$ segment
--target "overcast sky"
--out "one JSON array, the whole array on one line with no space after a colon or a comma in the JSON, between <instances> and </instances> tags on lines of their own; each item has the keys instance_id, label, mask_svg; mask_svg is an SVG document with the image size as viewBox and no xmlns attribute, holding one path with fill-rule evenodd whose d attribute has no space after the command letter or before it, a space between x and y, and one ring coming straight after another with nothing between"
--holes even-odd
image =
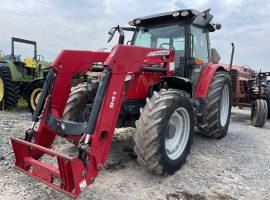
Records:
<instances>
[{"instance_id":1,"label":"overcast sky","mask_svg":"<svg viewBox=\"0 0 270 200\"><path fill-rule=\"evenodd\" d=\"M257 69L270 70L269 64L270 52L270 0L199 0L131 0L101 0L97 1L91 0L25 0L21 1L9 0L1 0L0 7L0 47L7 55L10 51L10 39L12 36L35 40L38 42L38 53L43 55L48 60L53 60L62 49L96 50L108 46L106 42L108 30L113 26L118 24L123 25L127 25L128 21L141 16L180 9L193 8L201 11L211 8L214 15L214 21L222 24L222 30L212 33L211 38L212 43L211 46L216 48L220 53L223 62L229 62L231 48L230 44L233 40L236 46L236 50L234 64L249 65ZM23 53L30 51L27 47Z\"/></svg>"}]
</instances>

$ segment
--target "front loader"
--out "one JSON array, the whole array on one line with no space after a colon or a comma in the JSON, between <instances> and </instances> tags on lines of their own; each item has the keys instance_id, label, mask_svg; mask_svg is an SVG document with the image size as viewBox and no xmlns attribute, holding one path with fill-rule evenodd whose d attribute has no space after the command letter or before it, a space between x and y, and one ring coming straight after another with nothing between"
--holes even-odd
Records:
<instances>
[{"instance_id":1,"label":"front loader","mask_svg":"<svg viewBox=\"0 0 270 200\"><path fill-rule=\"evenodd\" d=\"M134 19L130 23L130 27L114 27L109 33L109 40L119 31L119 43L109 52L98 52L65 50L55 59L48 74L35 111L32 118L33 124L25 133L23 138L11 138L12 146L14 151L16 168L55 189L75 198L79 195L84 188L93 183L99 172L104 168L104 164L108 155L114 132L116 127L135 126L137 130L133 137L135 143L134 148L139 163L154 173L167 175L175 172L184 164L191 147L195 125L204 134L211 137L222 138L227 134L230 118L232 99L232 85L229 70L231 66L218 63L220 58L215 48L210 50L209 33L219 29L221 25L212 23L213 16L207 10L203 12L192 10L181 10ZM56 136L60 136L77 144L78 156L67 156L50 149ZM77 73L85 73L89 71L101 71L101 75L94 81L90 78L85 82L72 88L72 77ZM134 32L130 45L124 45L124 31L130 31ZM43 160L44 155L54 157L58 167L50 165Z\"/></svg>"}]
</instances>

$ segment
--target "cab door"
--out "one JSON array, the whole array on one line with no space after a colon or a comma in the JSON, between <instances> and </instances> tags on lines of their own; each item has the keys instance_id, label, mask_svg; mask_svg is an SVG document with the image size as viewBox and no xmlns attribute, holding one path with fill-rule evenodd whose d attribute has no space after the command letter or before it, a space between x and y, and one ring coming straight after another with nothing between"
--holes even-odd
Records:
<instances>
[{"instance_id":1,"label":"cab door","mask_svg":"<svg viewBox=\"0 0 270 200\"><path fill-rule=\"evenodd\" d=\"M209 40L209 35L207 30L202 29L202 28L191 25L190 27L191 39L191 57L196 60L195 61L191 71L191 77L190 77L192 84L193 92L195 91L197 84L199 78L202 70L208 64L210 55L210 51Z\"/></svg>"}]
</instances>

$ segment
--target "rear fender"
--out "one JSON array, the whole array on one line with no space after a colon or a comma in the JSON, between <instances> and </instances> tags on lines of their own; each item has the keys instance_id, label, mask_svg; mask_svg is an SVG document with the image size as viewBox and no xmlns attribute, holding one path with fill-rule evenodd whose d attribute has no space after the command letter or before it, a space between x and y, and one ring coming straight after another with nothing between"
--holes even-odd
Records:
<instances>
[{"instance_id":1,"label":"rear fender","mask_svg":"<svg viewBox=\"0 0 270 200\"><path fill-rule=\"evenodd\" d=\"M27 76L23 76L24 74L22 70L19 66L15 65L14 62L10 62L12 61L8 62L7 61L7 66L9 69L11 76L12 81L15 82L24 82L28 81L29 77Z\"/></svg>"},{"instance_id":2,"label":"rear fender","mask_svg":"<svg viewBox=\"0 0 270 200\"><path fill-rule=\"evenodd\" d=\"M211 62L207 64L207 65L202 72L199 79L196 90L195 91L195 97L206 98L208 94L208 90L212 81L213 77L215 73L215 72L220 71L229 71L229 66L224 64L215 64Z\"/></svg>"}]
</instances>

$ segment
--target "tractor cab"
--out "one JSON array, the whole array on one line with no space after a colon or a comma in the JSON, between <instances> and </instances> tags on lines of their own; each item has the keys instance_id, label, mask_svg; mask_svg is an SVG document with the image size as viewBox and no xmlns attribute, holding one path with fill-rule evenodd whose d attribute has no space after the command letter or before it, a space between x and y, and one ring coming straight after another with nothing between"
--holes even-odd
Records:
<instances>
[{"instance_id":1,"label":"tractor cab","mask_svg":"<svg viewBox=\"0 0 270 200\"><path fill-rule=\"evenodd\" d=\"M210 13L210 9L203 12L199 12L195 10L182 10L158 14L134 19L128 23L133 27L114 27L109 33L109 42L117 29L120 33L119 40L119 44L124 44L124 35L123 30L130 31L134 31L134 33L131 41L131 45L152 48L158 48L171 49L175 51L175 75L195 80L191 82L197 82L198 76L202 70L201 68L210 61L219 62L220 58L216 50L210 51L209 32L213 32L221 28L221 24L215 24L211 22L213 17Z\"/></svg>"}]
</instances>

